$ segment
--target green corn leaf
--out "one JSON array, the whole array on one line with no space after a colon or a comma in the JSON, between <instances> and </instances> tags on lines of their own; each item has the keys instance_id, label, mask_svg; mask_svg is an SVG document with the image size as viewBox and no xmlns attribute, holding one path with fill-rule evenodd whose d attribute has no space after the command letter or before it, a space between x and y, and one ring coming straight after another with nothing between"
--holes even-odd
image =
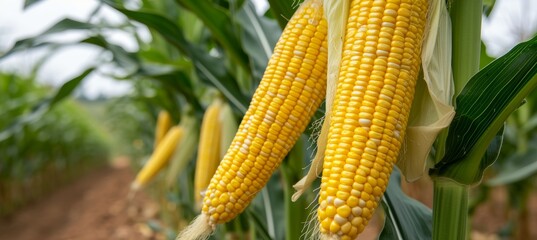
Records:
<instances>
[{"instance_id":1,"label":"green corn leaf","mask_svg":"<svg viewBox=\"0 0 537 240\"><path fill-rule=\"evenodd\" d=\"M143 70L136 74L136 75L140 77L145 77L149 78L154 79L161 82L166 88L170 88L182 94L192 106L196 111L201 112L204 110L194 94L194 90L191 82L189 76L185 72L178 70L169 71L165 72L153 73L150 71L143 71Z\"/></svg>"},{"instance_id":2,"label":"green corn leaf","mask_svg":"<svg viewBox=\"0 0 537 240\"><path fill-rule=\"evenodd\" d=\"M235 21L237 22L241 29L241 45L251 60L251 66L254 84L253 84L252 89L256 88L264 72L273 51L273 49L278 39L281 34L281 30L275 21L256 15L254 4L250 2L246 4L233 16Z\"/></svg>"},{"instance_id":3,"label":"green corn leaf","mask_svg":"<svg viewBox=\"0 0 537 240\"><path fill-rule=\"evenodd\" d=\"M94 45L102 48L111 52L113 57L113 61L121 67L128 73L136 72L140 67L141 63L137 55L134 53L126 51L123 47L109 42L101 35L97 35L81 40L80 43L84 43Z\"/></svg>"},{"instance_id":4,"label":"green corn leaf","mask_svg":"<svg viewBox=\"0 0 537 240\"><path fill-rule=\"evenodd\" d=\"M25 0L24 5L23 9L24 8L25 9L36 3L40 2L42 0Z\"/></svg>"},{"instance_id":5,"label":"green corn leaf","mask_svg":"<svg viewBox=\"0 0 537 240\"><path fill-rule=\"evenodd\" d=\"M225 62L222 58L211 56L199 46L187 41L180 28L168 19L160 15L152 13L139 11L133 11L122 8L106 0L105 2L119 11L132 20L139 22L154 30L162 36L167 41L192 60L198 74L202 80L213 85L222 92L225 97L230 101L233 106L243 113L245 113L247 108L247 104L249 100L242 92L238 84L228 71L222 62Z\"/></svg>"},{"instance_id":6,"label":"green corn leaf","mask_svg":"<svg viewBox=\"0 0 537 240\"><path fill-rule=\"evenodd\" d=\"M494 162L494 158L483 157L493 139L498 137L498 132L509 115L520 106L524 99L537 85L537 36L531 40L518 45L505 55L492 62L471 78L456 100L456 115L449 129L449 133L446 145L446 153L443 159L432 169L431 174L435 176L447 177L462 184L474 184L480 182L484 170Z\"/></svg>"},{"instance_id":7,"label":"green corn leaf","mask_svg":"<svg viewBox=\"0 0 537 240\"><path fill-rule=\"evenodd\" d=\"M71 79L64 83L54 95L49 98L42 100L32 107L32 109L30 113L20 116L5 129L0 132L0 142L21 131L25 125L33 123L41 118L46 113L55 105L67 98L86 77L96 69L92 68L89 68L79 75Z\"/></svg>"},{"instance_id":8,"label":"green corn leaf","mask_svg":"<svg viewBox=\"0 0 537 240\"><path fill-rule=\"evenodd\" d=\"M385 224L380 236L379 239L384 240L392 240L396 239L400 240L405 239L431 239L432 233L432 212L429 208L417 201L407 196L401 189L401 175L398 168L394 168L394 170L390 177L389 185L382 201L382 206L386 216Z\"/></svg>"},{"instance_id":9,"label":"green corn leaf","mask_svg":"<svg viewBox=\"0 0 537 240\"><path fill-rule=\"evenodd\" d=\"M241 46L238 32L233 29L234 25L228 12L227 12L210 1L188 0L175 0L180 4L189 10L202 20L205 25L210 31L217 42L221 44L234 63L238 64L246 70L249 70L249 59Z\"/></svg>"},{"instance_id":10,"label":"green corn leaf","mask_svg":"<svg viewBox=\"0 0 537 240\"><path fill-rule=\"evenodd\" d=\"M53 97L49 105L52 106L57 103L61 101L67 97L71 95L71 94L89 74L93 72L94 68L90 68L86 70L83 73L76 77L64 83Z\"/></svg>"},{"instance_id":11,"label":"green corn leaf","mask_svg":"<svg viewBox=\"0 0 537 240\"><path fill-rule=\"evenodd\" d=\"M45 38L52 34L64 32L68 30L88 30L92 29L97 28L97 26L89 23L81 22L72 19L66 18L61 20L49 28L34 37L18 40L13 47L0 57L0 60L13 54L18 52L25 51L29 49L42 47L44 46L59 45L61 44L46 42Z\"/></svg>"},{"instance_id":12,"label":"green corn leaf","mask_svg":"<svg viewBox=\"0 0 537 240\"><path fill-rule=\"evenodd\" d=\"M245 210L247 215L252 221L252 223L257 235L259 235L260 239L264 239L268 240L272 238L266 228L266 225L257 213L249 208Z\"/></svg>"},{"instance_id":13,"label":"green corn leaf","mask_svg":"<svg viewBox=\"0 0 537 240\"><path fill-rule=\"evenodd\" d=\"M275 19L276 19L282 29L286 26L288 21L292 16L298 7L297 2L298 1L280 0L268 0L268 1L270 5L270 11Z\"/></svg>"},{"instance_id":14,"label":"green corn leaf","mask_svg":"<svg viewBox=\"0 0 537 240\"><path fill-rule=\"evenodd\" d=\"M486 45L482 42L481 41L480 65L480 69L482 69L487 65L491 63L494 59L495 58L491 57L487 54Z\"/></svg>"},{"instance_id":15,"label":"green corn leaf","mask_svg":"<svg viewBox=\"0 0 537 240\"><path fill-rule=\"evenodd\" d=\"M110 51L113 55L113 61L121 67L127 72L132 72L136 71L140 63L135 53L128 52L121 46L108 42L103 36L99 35L91 36L85 39L79 41L63 43L51 42L46 39L48 36L59 33L65 32L71 30L89 30L107 27L105 26L99 26L89 23L81 22L67 18L61 20L46 30L35 36L17 41L13 47L7 51L4 55L0 56L0 60L18 52L44 47L48 47L52 49L57 49L61 47L76 45L82 43L94 45Z\"/></svg>"},{"instance_id":16,"label":"green corn leaf","mask_svg":"<svg viewBox=\"0 0 537 240\"><path fill-rule=\"evenodd\" d=\"M483 0L483 13L484 13L486 17L488 17L492 11L496 2L496 0Z\"/></svg>"},{"instance_id":17,"label":"green corn leaf","mask_svg":"<svg viewBox=\"0 0 537 240\"><path fill-rule=\"evenodd\" d=\"M498 175L493 178L488 180L486 184L490 186L494 186L511 184L513 183L529 177L537 173L537 148L533 148L523 154L517 154L513 155L507 159L505 159L505 163L501 166L501 170Z\"/></svg>"}]
</instances>

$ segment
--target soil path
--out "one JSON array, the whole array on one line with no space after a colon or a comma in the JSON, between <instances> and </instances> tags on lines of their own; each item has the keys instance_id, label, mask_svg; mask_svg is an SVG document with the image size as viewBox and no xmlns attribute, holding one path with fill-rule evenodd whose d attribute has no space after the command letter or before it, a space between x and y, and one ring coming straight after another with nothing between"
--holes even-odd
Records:
<instances>
[{"instance_id":1,"label":"soil path","mask_svg":"<svg viewBox=\"0 0 537 240\"><path fill-rule=\"evenodd\" d=\"M0 219L0 240L155 240L166 239L160 234L156 233L149 228L147 224L149 220L157 222L158 205L147 196L143 191L138 193L132 201L128 200L129 187L134 175L124 160L118 164L101 168L81 177L72 183L61 187L50 195L39 200L17 212L8 218ZM502 187L493 190L489 199L478 208L472 222L473 228L472 239L479 240L496 240L500 239L496 234L506 223L506 218L509 213L506 190ZM537 226L537 196L535 192L530 199L529 210L528 226ZM529 231L524 239L537 239L537 229L530 227ZM373 233L379 230L373 227L367 229Z\"/></svg>"},{"instance_id":2,"label":"soil path","mask_svg":"<svg viewBox=\"0 0 537 240\"><path fill-rule=\"evenodd\" d=\"M150 230L145 223L150 219L156 218L158 207L144 193L139 193L134 200L130 201L127 198L130 183L134 177L129 167L123 164L118 166L107 166L94 171L59 189L43 199L37 201L11 216L5 219L0 219L0 239L5 240L69 240L74 239L78 240L139 239L162 239Z\"/></svg>"}]
</instances>

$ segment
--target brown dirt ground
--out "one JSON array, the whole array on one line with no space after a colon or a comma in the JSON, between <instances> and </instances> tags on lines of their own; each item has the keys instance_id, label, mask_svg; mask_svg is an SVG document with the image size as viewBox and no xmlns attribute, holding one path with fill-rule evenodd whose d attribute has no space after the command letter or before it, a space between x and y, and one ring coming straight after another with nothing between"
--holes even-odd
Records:
<instances>
[{"instance_id":1,"label":"brown dirt ground","mask_svg":"<svg viewBox=\"0 0 537 240\"><path fill-rule=\"evenodd\" d=\"M74 239L78 240L139 239L162 239L162 237L153 232L146 224L148 220L155 219L158 211L158 206L143 193L138 193L132 201L128 200L129 185L134 176L127 164L117 164L113 166L107 166L80 177L76 181L58 189L50 195L33 203L11 216L0 220L0 239L9 240L69 240Z\"/></svg>"},{"instance_id":2,"label":"brown dirt ground","mask_svg":"<svg viewBox=\"0 0 537 240\"><path fill-rule=\"evenodd\" d=\"M139 192L134 199L128 200L129 186L134 176L126 161L118 161L112 166L104 167L81 177L74 182L59 189L48 196L28 206L9 217L0 220L0 240L121 240L125 239L134 240L157 240L164 239L163 235L152 231L147 224L148 220L158 221L159 205L148 197L144 192ZM499 187L492 190L486 202L479 206L471 222L473 231L470 237L474 240L499 240L497 233L506 223L510 213L506 188ZM410 195L428 205L432 207L432 185L426 181L421 181L411 184L403 184L403 188ZM529 209L528 226L537 226L537 192L530 197ZM360 239L368 239L380 230L374 219ZM537 239L537 228L529 227L528 235L519 239Z\"/></svg>"}]
</instances>

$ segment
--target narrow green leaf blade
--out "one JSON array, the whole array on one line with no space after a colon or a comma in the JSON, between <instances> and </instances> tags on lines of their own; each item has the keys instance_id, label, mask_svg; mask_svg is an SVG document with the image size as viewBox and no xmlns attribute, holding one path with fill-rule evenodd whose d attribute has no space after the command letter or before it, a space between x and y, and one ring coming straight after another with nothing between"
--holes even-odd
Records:
<instances>
[{"instance_id":1,"label":"narrow green leaf blade","mask_svg":"<svg viewBox=\"0 0 537 240\"><path fill-rule=\"evenodd\" d=\"M437 176L447 177L463 184L473 184L480 181L484 170L493 163L494 159L490 158L482 158L492 140L497 137L497 133L509 115L520 105L523 100L537 85L537 36L529 41L518 45L507 54L499 58L488 65L482 70L472 77L456 100L457 112L449 129L449 133L446 145L446 156L432 169L431 174Z\"/></svg>"},{"instance_id":2,"label":"narrow green leaf blade","mask_svg":"<svg viewBox=\"0 0 537 240\"><path fill-rule=\"evenodd\" d=\"M282 29L285 27L288 21L294 13L298 7L297 1L283 0L268 0L268 1L270 5L270 11L279 24Z\"/></svg>"},{"instance_id":3,"label":"narrow green leaf blade","mask_svg":"<svg viewBox=\"0 0 537 240\"><path fill-rule=\"evenodd\" d=\"M486 182L487 185L492 186L504 185L513 183L529 177L537 172L537 148L532 148L527 152L523 154L519 154L513 155L509 158L505 160L505 164L501 168L501 170L498 175L491 179Z\"/></svg>"},{"instance_id":4,"label":"narrow green leaf blade","mask_svg":"<svg viewBox=\"0 0 537 240\"><path fill-rule=\"evenodd\" d=\"M141 77L145 77L157 80L164 84L168 88L170 88L182 94L193 107L197 111L202 111L203 109L200 104L198 100L194 94L194 90L191 82L189 76L185 72L178 70L173 70L166 72L153 74L152 72L148 71L142 71L135 75L137 75Z\"/></svg>"},{"instance_id":5,"label":"narrow green leaf blade","mask_svg":"<svg viewBox=\"0 0 537 240\"><path fill-rule=\"evenodd\" d=\"M485 44L482 41L481 44L481 48L480 65L480 69L482 69L489 64L495 59L487 54L487 49Z\"/></svg>"},{"instance_id":6,"label":"narrow green leaf blade","mask_svg":"<svg viewBox=\"0 0 537 240\"><path fill-rule=\"evenodd\" d=\"M205 25L211 32L214 38L222 45L226 52L234 62L242 66L245 70L249 70L249 59L240 44L239 34L233 28L233 23L228 12L218 6L211 1L187 0L175 0L180 4L188 9L203 21Z\"/></svg>"},{"instance_id":7,"label":"narrow green leaf blade","mask_svg":"<svg viewBox=\"0 0 537 240\"><path fill-rule=\"evenodd\" d=\"M140 67L141 63L136 53L129 52L119 45L113 44L107 41L104 37L100 35L89 37L80 41L80 43L84 43L94 45L102 48L111 52L113 57L113 61L125 70L126 72L131 73L137 71Z\"/></svg>"},{"instance_id":8,"label":"narrow green leaf blade","mask_svg":"<svg viewBox=\"0 0 537 240\"><path fill-rule=\"evenodd\" d=\"M57 46L60 44L56 43L46 42L45 38L52 34L57 33L63 32L69 30L87 30L92 29L96 27L95 25L89 23L81 22L72 19L66 18L61 20L49 28L37 35L38 36L22 39L17 41L14 46L1 56L0 55L0 60L15 53L28 50L33 48L37 48L45 46Z\"/></svg>"},{"instance_id":9,"label":"narrow green leaf blade","mask_svg":"<svg viewBox=\"0 0 537 240\"><path fill-rule=\"evenodd\" d=\"M40 2L42 0L25 0L23 9L25 9L36 3Z\"/></svg>"},{"instance_id":10,"label":"narrow green leaf blade","mask_svg":"<svg viewBox=\"0 0 537 240\"><path fill-rule=\"evenodd\" d=\"M63 100L70 95L79 84L91 73L96 69L92 68L89 68L79 75L69 80L61 86L59 90L55 94L49 98L42 100L32 107L32 109L30 113L20 116L6 128L0 132L0 142L6 139L20 131L24 126L35 121L39 119L55 105Z\"/></svg>"},{"instance_id":11,"label":"narrow green leaf blade","mask_svg":"<svg viewBox=\"0 0 537 240\"><path fill-rule=\"evenodd\" d=\"M50 107L57 103L61 101L67 97L71 95L71 94L80 84L87 76L95 70L94 68L91 68L87 69L81 74L63 84L57 92L53 97L50 103Z\"/></svg>"},{"instance_id":12,"label":"narrow green leaf blade","mask_svg":"<svg viewBox=\"0 0 537 240\"><path fill-rule=\"evenodd\" d=\"M496 0L484 0L483 3L483 12L487 18L491 13L492 11L496 2Z\"/></svg>"},{"instance_id":13,"label":"narrow green leaf blade","mask_svg":"<svg viewBox=\"0 0 537 240\"><path fill-rule=\"evenodd\" d=\"M139 22L156 31L167 41L176 47L180 51L191 59L195 67L198 74L202 80L213 85L222 92L234 107L245 114L249 100L242 92L237 83L222 63L224 61L220 58L211 56L198 46L193 44L186 39L180 28L168 19L160 15L152 13L139 11L133 11L122 8L108 1L104 1L108 4L132 20Z\"/></svg>"},{"instance_id":14,"label":"narrow green leaf blade","mask_svg":"<svg viewBox=\"0 0 537 240\"><path fill-rule=\"evenodd\" d=\"M386 215L386 219L384 227L379 238L380 240L409 239L431 239L432 233L432 212L429 208L417 201L407 196L401 189L401 175L398 168L395 168L391 176L387 190L383 198L382 205Z\"/></svg>"},{"instance_id":15,"label":"narrow green leaf blade","mask_svg":"<svg viewBox=\"0 0 537 240\"><path fill-rule=\"evenodd\" d=\"M252 64L252 74L256 82L259 82L264 72L273 51L273 49L278 39L281 34L281 30L275 21L257 15L253 3L249 2L243 6L233 18L237 21L241 28L241 45L251 60Z\"/></svg>"}]
</instances>

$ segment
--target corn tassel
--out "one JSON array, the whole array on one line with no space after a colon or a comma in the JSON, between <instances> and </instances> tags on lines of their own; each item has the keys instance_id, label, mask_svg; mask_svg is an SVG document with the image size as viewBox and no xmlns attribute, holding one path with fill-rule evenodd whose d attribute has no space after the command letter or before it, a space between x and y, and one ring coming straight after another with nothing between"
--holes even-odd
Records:
<instances>
[{"instance_id":1,"label":"corn tassel","mask_svg":"<svg viewBox=\"0 0 537 240\"><path fill-rule=\"evenodd\" d=\"M211 181L203 202L202 214L186 229L179 235L178 239L190 240L195 239L206 239L219 224L228 222L242 212L267 182L272 174L295 143L324 98L326 87L327 48L326 43L327 24L323 14L322 0L306 0L297 10L282 33L259 86L234 138L232 143Z\"/></svg>"},{"instance_id":2,"label":"corn tassel","mask_svg":"<svg viewBox=\"0 0 537 240\"><path fill-rule=\"evenodd\" d=\"M330 126L328 132L328 141L325 153L319 202L318 217L322 239L355 239L365 228L386 189L390 174L399 154L404 137L421 61L421 48L428 7L428 0L351 0L335 98L330 117Z\"/></svg>"},{"instance_id":3,"label":"corn tassel","mask_svg":"<svg viewBox=\"0 0 537 240\"><path fill-rule=\"evenodd\" d=\"M173 154L177 146L184 134L184 129L179 126L173 126L164 137L151 156L144 166L137 175L135 180L131 186L132 190L137 190L145 185L154 178L161 169L166 165Z\"/></svg>"}]
</instances>

